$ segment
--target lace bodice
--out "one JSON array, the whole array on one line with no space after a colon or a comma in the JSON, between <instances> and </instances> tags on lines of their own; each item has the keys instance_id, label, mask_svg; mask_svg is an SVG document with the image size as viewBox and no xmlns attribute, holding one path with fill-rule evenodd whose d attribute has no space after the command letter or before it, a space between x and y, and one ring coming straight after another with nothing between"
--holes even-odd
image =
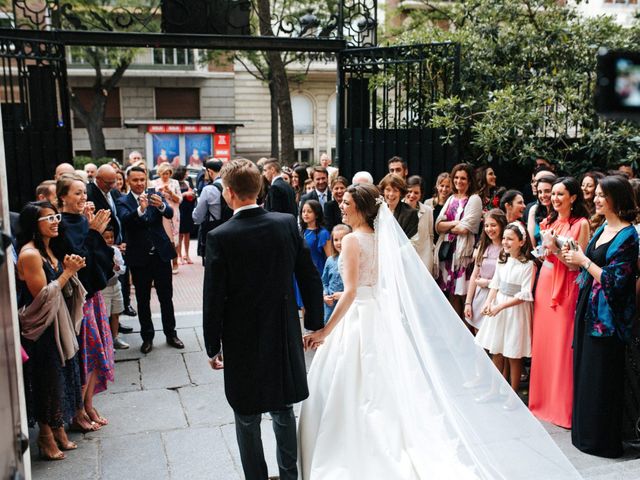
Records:
<instances>
[{"instance_id":1,"label":"lace bodice","mask_svg":"<svg viewBox=\"0 0 640 480\"><path fill-rule=\"evenodd\" d=\"M359 264L358 287L363 286L374 286L377 282L377 259L374 233L354 232L352 233L358 240L360 248L359 259ZM340 274L344 277L343 255L339 256L339 268Z\"/></svg>"}]
</instances>

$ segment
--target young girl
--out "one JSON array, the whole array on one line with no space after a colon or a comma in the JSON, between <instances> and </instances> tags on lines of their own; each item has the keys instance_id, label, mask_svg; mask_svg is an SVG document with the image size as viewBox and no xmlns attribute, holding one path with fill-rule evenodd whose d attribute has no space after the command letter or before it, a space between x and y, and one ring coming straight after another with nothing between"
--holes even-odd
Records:
<instances>
[{"instance_id":1,"label":"young girl","mask_svg":"<svg viewBox=\"0 0 640 480\"><path fill-rule=\"evenodd\" d=\"M475 342L490 352L495 365L502 373L504 365L504 358L508 359L510 374L510 383L514 391L518 391L522 369L522 358L531 356L531 347L532 289L534 277L534 264L531 258L531 244L528 234L520 222L514 222L507 225L504 231L502 240L503 250L500 254L494 276L489 286L491 290L483 309L485 316ZM495 384L489 393L478 399L478 401L485 401L497 395ZM511 397L504 408L513 408L515 397Z\"/></svg>"},{"instance_id":2,"label":"young girl","mask_svg":"<svg viewBox=\"0 0 640 480\"><path fill-rule=\"evenodd\" d=\"M324 322L326 324L338 301L343 292L344 288L343 282L339 270L339 256L342 249L341 246L342 239L346 234L351 232L351 228L347 225L339 224L333 228L331 236L331 244L333 248L333 255L327 258L322 276L324 303Z\"/></svg>"},{"instance_id":3,"label":"young girl","mask_svg":"<svg viewBox=\"0 0 640 480\"><path fill-rule=\"evenodd\" d=\"M332 254L331 247L331 236L328 231L324 228L324 221L323 210L318 200L307 200L304 204L301 210L300 219L300 225L302 233L306 243L310 250L313 263L320 274L323 272L326 260Z\"/></svg>"},{"instance_id":4,"label":"young girl","mask_svg":"<svg viewBox=\"0 0 640 480\"><path fill-rule=\"evenodd\" d=\"M467 323L471 325L475 334L480 328L484 317L483 308L489 294L489 285L494 274L502 245L503 232L507 224L506 216L502 210L495 208L485 213L483 231L476 254L474 268L471 276L469 288L466 298L464 313Z\"/></svg>"}]
</instances>

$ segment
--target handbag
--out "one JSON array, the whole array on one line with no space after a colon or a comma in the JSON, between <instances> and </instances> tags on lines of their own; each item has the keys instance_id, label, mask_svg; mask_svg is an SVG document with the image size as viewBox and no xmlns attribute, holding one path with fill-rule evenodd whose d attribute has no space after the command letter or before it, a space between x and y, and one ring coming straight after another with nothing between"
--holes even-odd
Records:
<instances>
[{"instance_id":1,"label":"handbag","mask_svg":"<svg viewBox=\"0 0 640 480\"><path fill-rule=\"evenodd\" d=\"M450 261L453 257L454 250L452 242L448 241L443 241L440 247L438 254L438 258L440 262Z\"/></svg>"}]
</instances>

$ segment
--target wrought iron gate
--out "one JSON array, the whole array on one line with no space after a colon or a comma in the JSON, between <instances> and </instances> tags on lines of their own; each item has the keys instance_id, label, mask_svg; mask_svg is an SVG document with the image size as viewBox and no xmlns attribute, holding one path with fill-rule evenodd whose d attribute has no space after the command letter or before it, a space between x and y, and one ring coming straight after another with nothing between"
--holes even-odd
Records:
<instances>
[{"instance_id":1,"label":"wrought iron gate","mask_svg":"<svg viewBox=\"0 0 640 480\"><path fill-rule=\"evenodd\" d=\"M10 209L18 212L26 202L33 199L35 187L44 179L52 178L57 164L71 161L72 156L69 111L67 92L66 63L63 44L7 37L0 37L0 61L2 68L2 82L0 89L2 101L1 110L4 129L4 137Z\"/></svg>"},{"instance_id":2,"label":"wrought iron gate","mask_svg":"<svg viewBox=\"0 0 640 480\"><path fill-rule=\"evenodd\" d=\"M445 145L441 138L443 132L429 127L431 105L439 99L454 95L458 92L460 53L459 46L451 43L440 43L405 46L347 49L338 54L338 97L337 144L340 173L350 178L357 171L368 170L377 181L387 173L387 159L397 155L407 161L410 174L422 175L426 185L433 185L438 173L449 170L459 159L457 140L451 145Z\"/></svg>"}]
</instances>

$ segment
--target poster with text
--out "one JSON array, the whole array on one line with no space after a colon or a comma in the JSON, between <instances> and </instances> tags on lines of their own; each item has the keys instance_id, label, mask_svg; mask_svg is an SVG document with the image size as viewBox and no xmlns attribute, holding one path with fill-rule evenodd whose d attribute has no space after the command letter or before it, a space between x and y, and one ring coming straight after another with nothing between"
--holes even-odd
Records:
<instances>
[{"instance_id":1,"label":"poster with text","mask_svg":"<svg viewBox=\"0 0 640 480\"><path fill-rule=\"evenodd\" d=\"M226 133L222 134L215 134L214 139L214 154L215 158L224 161L228 161L231 159L231 155L230 134Z\"/></svg>"},{"instance_id":2,"label":"poster with text","mask_svg":"<svg viewBox=\"0 0 640 480\"><path fill-rule=\"evenodd\" d=\"M174 158L179 156L179 135L175 134L152 134L153 146L153 157L154 161L153 168L157 167L159 164L167 162L173 163Z\"/></svg>"},{"instance_id":3,"label":"poster with text","mask_svg":"<svg viewBox=\"0 0 640 480\"><path fill-rule=\"evenodd\" d=\"M202 167L204 163L211 154L212 152L212 136L209 134L185 134L185 148L187 159L187 165L190 167Z\"/></svg>"}]
</instances>

